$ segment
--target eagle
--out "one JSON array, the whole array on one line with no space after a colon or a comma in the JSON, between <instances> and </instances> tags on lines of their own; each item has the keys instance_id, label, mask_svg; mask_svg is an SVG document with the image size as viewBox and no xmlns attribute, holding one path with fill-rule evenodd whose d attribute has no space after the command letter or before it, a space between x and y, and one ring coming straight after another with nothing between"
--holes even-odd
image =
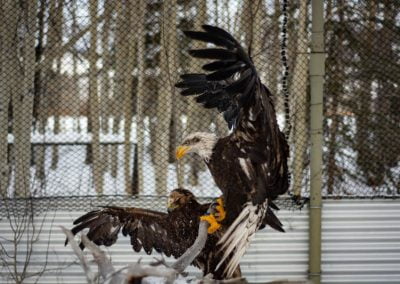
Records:
<instances>
[{"instance_id":1,"label":"eagle","mask_svg":"<svg viewBox=\"0 0 400 284\"><path fill-rule=\"evenodd\" d=\"M146 254L150 254L154 251L177 258L184 254L192 245L197 238L201 216L206 216L208 209L215 203L199 203L193 193L186 189L178 188L171 191L168 198L168 212L161 212L133 207L104 206L103 208L89 212L78 218L73 222L74 226L71 230L74 235L88 228L87 237L97 245L111 246L116 243L120 231L125 236L129 236L132 247L135 252L143 250ZM221 231L212 234L208 234L205 246L191 264L203 270L204 276L212 272L214 279L225 279L224 265L217 269L217 266L222 259L223 255L214 249L222 235ZM267 224L279 231L283 231L282 225L277 218L264 218L263 228ZM240 267L237 267L233 275L237 277L241 276ZM220 205L218 200L215 204L218 210ZM82 241L79 246L84 249ZM69 242L67 238L65 245Z\"/></svg>"},{"instance_id":2,"label":"eagle","mask_svg":"<svg viewBox=\"0 0 400 284\"><path fill-rule=\"evenodd\" d=\"M221 264L229 257L225 272L227 277L232 276L255 233L262 225L266 217L277 218L269 208L277 208L273 200L288 191L289 179L287 160L289 156L289 148L284 134L280 131L276 118L272 94L261 81L251 57L234 37L226 31L218 27L203 24L202 31L183 31L187 37L216 46L203 49L189 50L189 54L195 58L214 60L202 66L205 73L185 74L180 76L181 80L175 86L181 89L181 96L195 96L195 100L208 109L216 109L223 114L231 133L224 137L218 137L212 133L195 132L188 135L176 149L176 159L181 159L188 153L195 153L204 160L216 184L222 192L222 197L226 218L220 223L209 218L210 223L219 223L212 228L218 228L222 225L225 232L217 244L224 253Z\"/></svg>"}]
</instances>

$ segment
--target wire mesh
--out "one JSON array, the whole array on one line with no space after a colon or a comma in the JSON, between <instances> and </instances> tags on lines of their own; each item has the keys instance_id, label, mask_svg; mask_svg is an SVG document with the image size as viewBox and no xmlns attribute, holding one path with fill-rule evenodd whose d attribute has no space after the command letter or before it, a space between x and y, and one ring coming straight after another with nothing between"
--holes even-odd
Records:
<instances>
[{"instance_id":1,"label":"wire mesh","mask_svg":"<svg viewBox=\"0 0 400 284\"><path fill-rule=\"evenodd\" d=\"M204 109L191 98L181 97L173 86L182 72L200 72L202 63L189 57L186 50L202 46L184 37L182 30L198 29L205 23L219 26L229 31L248 48L262 80L273 94L278 121L283 132L291 128L289 142L291 149L291 193L308 196L309 172L309 85L308 72L311 19L310 4L306 1L290 1L285 9L282 0L244 1L228 0L161 0L119 1L38 0L34 1L4 1L1 17L0 151L1 189L3 197L27 197L57 200L61 197L72 209L78 200L135 196L164 196L179 185L191 190L199 197L213 197L221 195L211 176L201 160L194 156L187 157L180 165L180 172L174 156L174 149L187 134L196 131L212 131L221 136L228 134L226 123L218 113ZM355 197L400 196L400 140L399 45L399 4L395 1L326 1L326 72L324 138L324 197ZM281 61L283 51L288 62ZM287 17L281 16L286 8Z\"/></svg>"}]
</instances>

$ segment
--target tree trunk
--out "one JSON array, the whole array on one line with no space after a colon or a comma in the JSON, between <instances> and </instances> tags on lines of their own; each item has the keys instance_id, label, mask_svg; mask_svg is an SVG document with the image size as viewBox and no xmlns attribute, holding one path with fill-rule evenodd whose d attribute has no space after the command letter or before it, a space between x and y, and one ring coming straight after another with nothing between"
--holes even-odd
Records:
<instances>
[{"instance_id":1,"label":"tree trunk","mask_svg":"<svg viewBox=\"0 0 400 284\"><path fill-rule=\"evenodd\" d=\"M23 51L22 54L23 64L12 65L14 69L21 65L21 70L13 70L13 74L17 76L14 80L16 92L13 92L13 130L15 139L14 143L15 151L15 195L21 197L26 197L30 196L30 180L31 176L30 171L31 147L31 132L33 108L33 90L35 70L35 36L37 28L36 23L37 1L24 1L21 6L17 7L22 10L19 11L15 9L9 10L21 15L22 24L25 28L25 32L22 36ZM16 45L13 49L17 49Z\"/></svg>"},{"instance_id":2,"label":"tree trunk","mask_svg":"<svg viewBox=\"0 0 400 284\"><path fill-rule=\"evenodd\" d=\"M140 0L138 16L139 21L137 33L137 56L138 76L138 80L136 94L136 141L136 149L135 160L136 162L134 170L136 174L135 185L136 183L136 194L144 191L144 181L143 170L144 152L145 147L144 130L144 125L143 121L144 117L144 100L146 92L144 83L145 79L145 62L144 58L145 50L145 35L146 37L145 28L146 4L146 0Z\"/></svg>"},{"instance_id":3,"label":"tree trunk","mask_svg":"<svg viewBox=\"0 0 400 284\"><path fill-rule=\"evenodd\" d=\"M103 31L101 41L102 39L102 65L101 106L101 129L104 134L108 134L109 130L109 124L110 112L112 109L110 106L111 102L110 95L110 82L109 73L111 57L110 46L110 36L112 16L114 5L114 1L105 1L104 4L104 24L102 29ZM103 175L108 170L109 164L109 151L111 146L107 145L103 145L102 148L103 163L102 171Z\"/></svg>"},{"instance_id":4,"label":"tree trunk","mask_svg":"<svg viewBox=\"0 0 400 284\"><path fill-rule=\"evenodd\" d=\"M45 127L45 121L46 119L45 112L42 106L44 101L43 97L45 92L43 68L37 68L35 74L35 85L34 110L35 130L44 135ZM40 0L40 4L38 16L39 28L38 39L38 43L36 47L36 64L42 60L44 51L45 29L45 19L46 5L45 0ZM45 146L39 145L34 148L35 158L35 177L40 183L40 187L43 188L45 183Z\"/></svg>"},{"instance_id":5,"label":"tree trunk","mask_svg":"<svg viewBox=\"0 0 400 284\"><path fill-rule=\"evenodd\" d=\"M133 118L132 91L133 78L132 74L134 66L134 62L136 57L136 40L137 40L135 36L130 36L129 38L125 38L125 40L128 44L127 51L128 52L124 58L126 67L125 65L126 70L123 75L125 76L123 88L124 106L124 172L125 188L125 192L132 195L132 178L131 171L132 149L131 134L132 116ZM126 1L126 9L128 21L127 26L130 31L136 29L136 23L138 14L137 11L137 6L130 1ZM144 56L142 54L138 56Z\"/></svg>"},{"instance_id":6,"label":"tree trunk","mask_svg":"<svg viewBox=\"0 0 400 284\"><path fill-rule=\"evenodd\" d=\"M15 1L9 0L2 2L3 7L0 11L1 15L0 26L0 32L2 41L1 46L0 74L1 78L0 91L0 192L1 196L5 196L7 192L9 180L9 170L10 168L8 162L8 130L9 126L8 121L8 111L12 93L14 88L13 84L16 76L15 71L17 60L15 36L15 32L17 28L18 15L16 9Z\"/></svg>"},{"instance_id":7,"label":"tree trunk","mask_svg":"<svg viewBox=\"0 0 400 284\"><path fill-rule=\"evenodd\" d=\"M101 157L99 135L100 130L99 115L100 113L99 106L100 108L98 94L97 69L96 65L97 59L96 46L97 48L97 22L96 24L98 1L96 0L90 0L90 17L91 21L90 34L89 63L89 101L90 117L92 140L92 157L93 177L95 189L98 194L102 194L103 190L102 162Z\"/></svg>"},{"instance_id":8,"label":"tree trunk","mask_svg":"<svg viewBox=\"0 0 400 284\"><path fill-rule=\"evenodd\" d=\"M197 103L196 102L193 97L188 97L188 111L186 112L187 116L187 135L193 132L202 131L209 131L209 122L210 112ZM198 172L202 169L204 169L204 166L201 160L198 156L191 156L193 157L188 157L187 161L189 161L190 166L189 179L189 183L193 186L198 185ZM207 21L207 0L201 0L197 2L197 12L194 24L194 30L201 30L201 26ZM189 72L194 73L201 73L202 71L201 66L198 61L190 57L189 66ZM192 49L196 49L205 48L207 44L200 42L196 41L192 41ZM182 166L182 174L184 168Z\"/></svg>"},{"instance_id":9,"label":"tree trunk","mask_svg":"<svg viewBox=\"0 0 400 284\"><path fill-rule=\"evenodd\" d=\"M158 194L166 194L167 190L168 156L169 158L168 152L170 143L169 138L169 128L172 116L172 99L175 90L173 86L175 82L176 66L177 38L177 4L176 0L165 0L163 4L163 17L161 27L161 43L160 66L162 79L160 81L158 98L157 103L157 121L156 130L155 153L156 158L155 162L156 182L156 190Z\"/></svg>"},{"instance_id":10,"label":"tree trunk","mask_svg":"<svg viewBox=\"0 0 400 284\"><path fill-rule=\"evenodd\" d=\"M54 30L55 42L62 42L62 38L63 32L62 34L63 22L63 6L64 0L58 0L56 9L55 14L52 18L54 22ZM55 95L55 108L57 109L61 107L60 102L61 102L62 88L62 82L60 78L61 72L61 60L62 54L57 54L56 61L56 66L55 75L54 79L55 83L53 91ZM58 145L53 145L52 152L51 169L56 170L59 158L58 149ZM54 115L54 133L55 135L59 134L60 130L60 114L56 112Z\"/></svg>"},{"instance_id":11,"label":"tree trunk","mask_svg":"<svg viewBox=\"0 0 400 284\"><path fill-rule=\"evenodd\" d=\"M355 114L356 116L356 126L357 131L355 137L356 148L358 153L357 158L357 162L367 182L371 186L375 186L379 184L378 180L381 173L380 170L374 172L371 167L379 164L382 157L377 156L373 156L373 152L372 145L374 142L371 138L372 127L371 129L373 118L371 117L372 109L372 87L373 77L371 71L371 58L373 55L372 43L370 40L366 40L365 46L359 48L363 49L360 53L362 73L362 79L360 83L359 91L358 106ZM369 1L364 16L366 20L365 35L371 35L375 28L374 18L377 12L377 6L375 1Z\"/></svg>"},{"instance_id":12,"label":"tree trunk","mask_svg":"<svg viewBox=\"0 0 400 284\"><path fill-rule=\"evenodd\" d=\"M114 116L113 123L113 133L118 136L119 132L120 122L121 117L120 112L121 106L120 104L121 100L121 96L125 100L124 92L125 84L125 78L127 71L127 67L125 59L128 55L128 47L127 34L128 28L127 19L128 21L126 8L123 1L118 1L116 4L116 13L117 13L115 37L115 55L116 57L115 68L113 100L113 112ZM112 149L111 174L116 179L118 172L118 146L114 145Z\"/></svg>"},{"instance_id":13,"label":"tree trunk","mask_svg":"<svg viewBox=\"0 0 400 284\"><path fill-rule=\"evenodd\" d=\"M272 44L272 59L276 59L269 64L269 71L266 79L267 83L267 86L270 90L273 95L274 102L276 113L279 114L284 113L284 101L283 103L284 96L279 94L278 93L278 75L281 69L279 67L281 63L278 59L281 58L280 51L280 43L279 39L280 27L279 18L281 14L280 5L280 0L274 0L274 14L272 18L272 28L273 26L271 37L272 41L271 46Z\"/></svg>"},{"instance_id":14,"label":"tree trunk","mask_svg":"<svg viewBox=\"0 0 400 284\"><path fill-rule=\"evenodd\" d=\"M308 71L307 73L308 62L307 45L308 39L306 31L307 15L307 1L301 1L300 3L298 32L297 43L297 54L293 74L293 79L291 92L294 99L294 114L293 118L294 133L293 131L294 139L293 176L293 191L296 196L301 194L302 181L304 166L304 157L307 145L308 137L307 128L308 130L306 113L307 114L308 109L307 104L307 85Z\"/></svg>"}]
</instances>

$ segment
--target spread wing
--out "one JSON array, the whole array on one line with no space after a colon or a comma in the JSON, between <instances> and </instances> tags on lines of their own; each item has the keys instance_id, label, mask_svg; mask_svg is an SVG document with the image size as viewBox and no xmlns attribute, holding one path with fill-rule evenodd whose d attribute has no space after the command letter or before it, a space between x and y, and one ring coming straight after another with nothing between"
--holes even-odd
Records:
<instances>
[{"instance_id":1,"label":"spread wing","mask_svg":"<svg viewBox=\"0 0 400 284\"><path fill-rule=\"evenodd\" d=\"M206 108L215 108L222 112L230 128L237 129L240 120L254 119L259 115L263 115L269 106L268 99L271 95L267 88L262 84L250 57L237 40L224 30L220 28L203 24L204 31L184 31L185 35L192 39L201 41L213 44L222 48L210 48L194 50L189 50L190 55L196 58L215 60L202 66L203 70L211 72L206 74L185 74L181 76L182 81L176 84L177 88L182 88L181 94L184 96L195 95L197 102L202 104ZM273 111L267 114L275 115Z\"/></svg>"},{"instance_id":2,"label":"spread wing","mask_svg":"<svg viewBox=\"0 0 400 284\"><path fill-rule=\"evenodd\" d=\"M71 231L74 235L85 229L89 229L87 237L98 245L112 246L117 240L120 230L124 236L129 236L131 240L131 244L134 251L138 252L143 248L147 254L151 254L153 249L168 256L180 257L192 244L197 236L197 227L193 230L193 226L178 214L170 214L137 208L106 207L99 210L92 211L80 217L74 221L74 226ZM84 246L81 242L80 246L83 250Z\"/></svg>"}]
</instances>

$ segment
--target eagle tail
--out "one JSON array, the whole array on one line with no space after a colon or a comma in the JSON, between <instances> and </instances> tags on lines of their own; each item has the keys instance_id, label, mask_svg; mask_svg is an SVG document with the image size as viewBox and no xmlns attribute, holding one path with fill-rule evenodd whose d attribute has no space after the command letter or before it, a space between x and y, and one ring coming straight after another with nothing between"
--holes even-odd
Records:
<instances>
[{"instance_id":1,"label":"eagle tail","mask_svg":"<svg viewBox=\"0 0 400 284\"><path fill-rule=\"evenodd\" d=\"M220 250L223 254L222 258L218 264L217 269L222 265L227 258L231 255L231 257L226 265L224 272L229 279L233 274L239 264L241 258L244 254L256 232L261 225L268 208L268 203L267 199L264 203L255 205L251 202L246 203L242 211L224 234L222 238L219 240L218 245L221 245Z\"/></svg>"}]
</instances>

